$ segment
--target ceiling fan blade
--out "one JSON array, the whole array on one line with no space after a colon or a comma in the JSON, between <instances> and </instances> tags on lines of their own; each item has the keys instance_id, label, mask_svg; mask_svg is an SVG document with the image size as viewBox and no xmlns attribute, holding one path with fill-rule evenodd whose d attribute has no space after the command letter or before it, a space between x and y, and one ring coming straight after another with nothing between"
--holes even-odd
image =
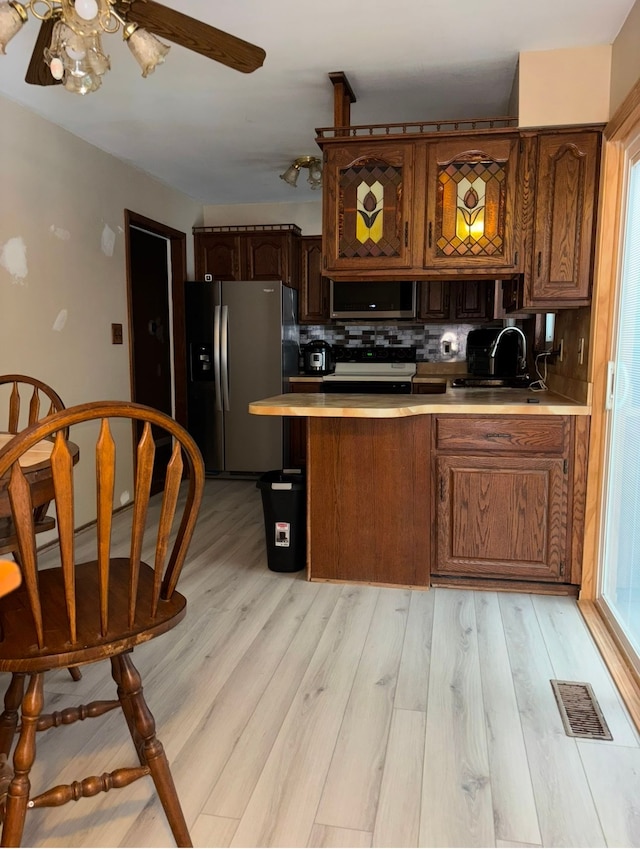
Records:
<instances>
[{"instance_id":1,"label":"ceiling fan blade","mask_svg":"<svg viewBox=\"0 0 640 849\"><path fill-rule=\"evenodd\" d=\"M244 73L250 73L263 65L266 54L263 49L152 0L133 0L126 10L126 19L136 23L153 33Z\"/></svg>"},{"instance_id":2,"label":"ceiling fan blade","mask_svg":"<svg viewBox=\"0 0 640 849\"><path fill-rule=\"evenodd\" d=\"M25 81L30 84L43 86L60 84L62 80L56 80L52 75L44 59L44 51L51 43L56 18L50 18L42 21L26 74Z\"/></svg>"}]
</instances>

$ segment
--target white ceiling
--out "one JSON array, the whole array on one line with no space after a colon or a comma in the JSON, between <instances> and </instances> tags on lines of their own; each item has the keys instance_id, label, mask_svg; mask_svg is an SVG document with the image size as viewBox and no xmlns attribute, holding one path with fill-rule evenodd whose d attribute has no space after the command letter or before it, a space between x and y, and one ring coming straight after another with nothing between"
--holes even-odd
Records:
<instances>
[{"instance_id":1,"label":"white ceiling","mask_svg":"<svg viewBox=\"0 0 640 849\"><path fill-rule=\"evenodd\" d=\"M245 75L174 44L164 64L145 80L119 35L105 36L103 42L113 64L99 91L81 98L56 87L39 88L23 82L39 24L32 19L8 45L6 56L0 56L0 92L88 141L207 204L226 203L309 201L317 199L302 173L296 189L277 177L298 156L320 153L315 143L315 128L333 125L333 88L326 74L344 70L358 100L351 108L351 124L505 116L519 52L612 43L635 0L407 0L356 2L352 0L325 0L313 5L295 0L166 0L165 4L264 48L267 55L263 68Z\"/></svg>"}]
</instances>

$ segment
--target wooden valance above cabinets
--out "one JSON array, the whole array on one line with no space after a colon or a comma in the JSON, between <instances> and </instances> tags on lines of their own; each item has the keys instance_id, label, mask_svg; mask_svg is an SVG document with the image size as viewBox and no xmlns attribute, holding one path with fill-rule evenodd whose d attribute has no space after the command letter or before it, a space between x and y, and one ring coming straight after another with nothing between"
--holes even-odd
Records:
<instances>
[{"instance_id":1,"label":"wooden valance above cabinets","mask_svg":"<svg viewBox=\"0 0 640 849\"><path fill-rule=\"evenodd\" d=\"M323 275L339 279L407 277L420 280L503 279L506 311L550 311L590 304L602 126L526 129L515 127L513 118L431 125L397 125L319 129L316 141L323 151Z\"/></svg>"}]
</instances>

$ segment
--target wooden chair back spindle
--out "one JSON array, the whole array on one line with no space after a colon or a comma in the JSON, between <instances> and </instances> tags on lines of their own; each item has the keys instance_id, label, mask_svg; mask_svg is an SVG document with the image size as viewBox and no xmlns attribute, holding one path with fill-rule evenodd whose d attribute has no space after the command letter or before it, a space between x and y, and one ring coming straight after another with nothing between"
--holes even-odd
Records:
<instances>
[{"instance_id":1,"label":"wooden chair back spindle","mask_svg":"<svg viewBox=\"0 0 640 849\"><path fill-rule=\"evenodd\" d=\"M13 435L38 421L42 417L64 410L64 404L55 390L40 380L23 374L0 374L0 409L9 409L5 427L0 413L0 430ZM12 522L3 513L0 517L0 554L10 552L17 558L15 529ZM47 515L50 502L38 503L34 514L37 533L54 530L56 520Z\"/></svg>"}]
</instances>

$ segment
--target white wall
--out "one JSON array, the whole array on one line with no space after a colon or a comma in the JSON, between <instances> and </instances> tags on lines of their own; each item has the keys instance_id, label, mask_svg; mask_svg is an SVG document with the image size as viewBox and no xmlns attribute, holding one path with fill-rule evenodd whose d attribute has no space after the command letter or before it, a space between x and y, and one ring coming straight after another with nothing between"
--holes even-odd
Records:
<instances>
[{"instance_id":1,"label":"white wall","mask_svg":"<svg viewBox=\"0 0 640 849\"><path fill-rule=\"evenodd\" d=\"M526 51L520 53L518 72L519 125L525 127L602 123L606 123L610 116L611 45L597 45L589 47L572 48L542 51Z\"/></svg>"},{"instance_id":2,"label":"white wall","mask_svg":"<svg viewBox=\"0 0 640 849\"><path fill-rule=\"evenodd\" d=\"M611 78L611 116L616 110L640 77L640 0L636 1L613 44Z\"/></svg>"},{"instance_id":3,"label":"white wall","mask_svg":"<svg viewBox=\"0 0 640 849\"><path fill-rule=\"evenodd\" d=\"M205 226L228 225L275 224L295 224L300 227L303 235L320 235L322 224L322 202L320 197L316 200L307 202L239 204L235 205L209 205L204 207L204 222ZM298 189L292 189L293 193Z\"/></svg>"},{"instance_id":4,"label":"white wall","mask_svg":"<svg viewBox=\"0 0 640 849\"><path fill-rule=\"evenodd\" d=\"M126 208L187 233L189 273L193 270L191 227L202 222L202 204L170 189L9 100L0 98L0 184L3 192L0 207L0 373L27 373L53 385L67 406L91 400L130 399L129 359L124 231L124 212ZM77 493L77 521L84 524L95 517L94 506ZM111 322L123 323L124 345L111 345ZM121 479L116 492L132 491L130 481ZM86 483L94 474L92 464L87 462Z\"/></svg>"}]
</instances>

